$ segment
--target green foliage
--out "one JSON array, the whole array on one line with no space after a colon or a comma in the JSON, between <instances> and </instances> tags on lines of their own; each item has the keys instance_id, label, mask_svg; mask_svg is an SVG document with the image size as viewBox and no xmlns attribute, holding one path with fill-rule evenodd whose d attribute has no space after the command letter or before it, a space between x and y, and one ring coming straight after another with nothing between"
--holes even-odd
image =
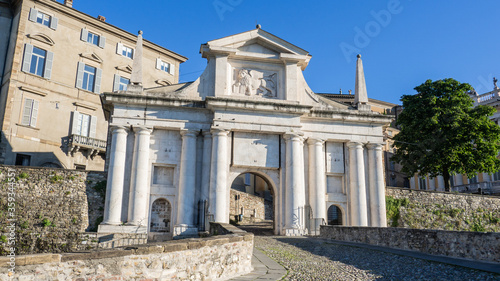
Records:
<instances>
[{"instance_id":1,"label":"green foliage","mask_svg":"<svg viewBox=\"0 0 500 281\"><path fill-rule=\"evenodd\" d=\"M69 176L68 179L70 180L74 180L76 178L73 176Z\"/></svg>"},{"instance_id":2,"label":"green foliage","mask_svg":"<svg viewBox=\"0 0 500 281\"><path fill-rule=\"evenodd\" d=\"M105 197L107 181L106 180L98 182L95 186L94 184L93 189L98 192L101 196L103 198Z\"/></svg>"},{"instance_id":3,"label":"green foliage","mask_svg":"<svg viewBox=\"0 0 500 281\"><path fill-rule=\"evenodd\" d=\"M58 175L52 175L54 176L50 177L50 181L53 183L55 183L59 181L63 180L63 177Z\"/></svg>"},{"instance_id":4,"label":"green foliage","mask_svg":"<svg viewBox=\"0 0 500 281\"><path fill-rule=\"evenodd\" d=\"M23 172L19 174L19 178L24 179L28 178L28 174L25 172Z\"/></svg>"},{"instance_id":5,"label":"green foliage","mask_svg":"<svg viewBox=\"0 0 500 281\"><path fill-rule=\"evenodd\" d=\"M399 225L400 211L400 207L405 207L409 205L409 198L397 199L390 196L386 196L386 212L388 221L390 221L392 227L398 227Z\"/></svg>"},{"instance_id":6,"label":"green foliage","mask_svg":"<svg viewBox=\"0 0 500 281\"><path fill-rule=\"evenodd\" d=\"M0 242L5 243L7 242L7 236L3 235L1 235L0 238Z\"/></svg>"},{"instance_id":7,"label":"green foliage","mask_svg":"<svg viewBox=\"0 0 500 281\"><path fill-rule=\"evenodd\" d=\"M429 80L414 89L419 92L415 95L404 95L402 98L404 110L398 117L397 124L401 126L401 132L394 137L396 152L392 160L399 163L403 166L402 171L409 175L417 173L428 174L432 177L440 175L444 177L446 190L449 191L449 177L454 174L465 174L471 177L480 172L495 173L500 167L500 160L496 158L500 148L500 127L488 118L496 111L493 107L485 106L479 106L473 107L473 102L467 93L473 88L468 84L459 82L450 78L442 80L434 81Z\"/></svg>"},{"instance_id":8,"label":"green foliage","mask_svg":"<svg viewBox=\"0 0 500 281\"><path fill-rule=\"evenodd\" d=\"M42 221L43 228L44 227L48 227L53 226L52 222L48 219L46 218L45 217Z\"/></svg>"},{"instance_id":9,"label":"green foliage","mask_svg":"<svg viewBox=\"0 0 500 281\"><path fill-rule=\"evenodd\" d=\"M19 228L26 229L30 226L29 225L28 221L23 221L19 226L21 227Z\"/></svg>"}]
</instances>

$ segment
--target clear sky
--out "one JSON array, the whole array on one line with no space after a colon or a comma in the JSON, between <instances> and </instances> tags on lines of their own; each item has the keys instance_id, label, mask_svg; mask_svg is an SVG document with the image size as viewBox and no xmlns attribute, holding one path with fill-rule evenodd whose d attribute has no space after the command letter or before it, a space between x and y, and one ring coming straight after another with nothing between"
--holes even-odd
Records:
<instances>
[{"instance_id":1,"label":"clear sky","mask_svg":"<svg viewBox=\"0 0 500 281\"><path fill-rule=\"evenodd\" d=\"M194 1L146 0L142 1L122 0L74 0L73 7L92 16L104 15L109 23L136 34L139 29L144 31L144 38L189 58L180 68L180 82L193 81L201 74L207 63L199 54L200 43L254 29L257 22L263 29L308 51L313 56L304 74L311 89L318 93L338 93L340 88L345 94L350 89L354 89L356 53L362 55L369 97L399 104L402 94L415 94L414 88L429 79L435 80L449 78L469 83L481 94L493 89L493 76L500 78L500 44L499 29L500 0L455 0L451 1L437 0L351 0L337 1L221 0Z\"/></svg>"}]
</instances>

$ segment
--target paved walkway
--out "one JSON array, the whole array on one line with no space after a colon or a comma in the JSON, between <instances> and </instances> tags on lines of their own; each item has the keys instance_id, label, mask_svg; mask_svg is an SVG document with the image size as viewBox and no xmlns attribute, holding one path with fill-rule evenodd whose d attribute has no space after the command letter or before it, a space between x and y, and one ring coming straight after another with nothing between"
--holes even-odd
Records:
<instances>
[{"instance_id":1,"label":"paved walkway","mask_svg":"<svg viewBox=\"0 0 500 281\"><path fill-rule=\"evenodd\" d=\"M230 280L376 280L500 280L500 275L491 272L500 273L500 265L496 263L477 262L460 259L437 256L364 244L343 242L307 237L255 236L255 246L252 264L255 270L250 274Z\"/></svg>"}]
</instances>

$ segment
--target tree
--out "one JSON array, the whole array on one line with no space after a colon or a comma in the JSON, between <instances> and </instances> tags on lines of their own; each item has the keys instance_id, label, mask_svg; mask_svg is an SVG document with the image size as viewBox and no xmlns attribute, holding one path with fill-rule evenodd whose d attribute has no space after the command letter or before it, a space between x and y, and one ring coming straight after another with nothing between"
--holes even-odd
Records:
<instances>
[{"instance_id":1,"label":"tree","mask_svg":"<svg viewBox=\"0 0 500 281\"><path fill-rule=\"evenodd\" d=\"M443 80L433 81L429 80L414 89L419 93L415 95L402 95L403 109L396 123L402 127L400 133L394 137L394 144L396 151L391 160L399 163L403 166L402 171L410 175L417 173L434 177L442 175L444 179L446 191L450 191L449 177L455 174L466 174L469 178L480 172L494 173L500 168L500 161L497 157L500 147L500 127L488 118L496 111L493 107L479 105L473 108L473 102L467 93L473 89L469 84L459 82L453 79L449 78Z\"/></svg>"}]
</instances>

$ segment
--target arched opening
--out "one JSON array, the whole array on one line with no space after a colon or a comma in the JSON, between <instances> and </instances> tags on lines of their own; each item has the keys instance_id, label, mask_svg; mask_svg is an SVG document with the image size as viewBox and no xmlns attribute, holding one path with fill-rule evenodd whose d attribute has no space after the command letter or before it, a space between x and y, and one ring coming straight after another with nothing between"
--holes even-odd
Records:
<instances>
[{"instance_id":1,"label":"arched opening","mask_svg":"<svg viewBox=\"0 0 500 281\"><path fill-rule=\"evenodd\" d=\"M274 221L275 216L274 211L274 191L270 182L266 178L256 173L249 172L243 173L236 177L231 186L230 199L230 221L237 223L244 229L259 234L273 235Z\"/></svg>"},{"instance_id":2,"label":"arched opening","mask_svg":"<svg viewBox=\"0 0 500 281\"><path fill-rule=\"evenodd\" d=\"M328 209L328 225L343 225L342 217L342 213L341 209L337 206L335 205L331 205Z\"/></svg>"},{"instance_id":3,"label":"arched opening","mask_svg":"<svg viewBox=\"0 0 500 281\"><path fill-rule=\"evenodd\" d=\"M152 205L151 213L150 228L150 232L161 232L165 233L170 232L171 212L171 205L168 200L161 198L154 201Z\"/></svg>"}]
</instances>

